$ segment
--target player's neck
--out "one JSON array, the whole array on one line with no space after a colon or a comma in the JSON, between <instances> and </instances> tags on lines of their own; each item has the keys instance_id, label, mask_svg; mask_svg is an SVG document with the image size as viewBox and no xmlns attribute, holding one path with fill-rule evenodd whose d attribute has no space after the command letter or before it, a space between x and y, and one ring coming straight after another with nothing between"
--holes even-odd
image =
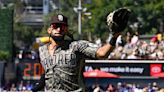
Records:
<instances>
[{"instance_id":1,"label":"player's neck","mask_svg":"<svg viewBox=\"0 0 164 92\"><path fill-rule=\"evenodd\" d=\"M55 45L55 44L51 42L51 43L48 47L48 51L51 56L53 56L53 54L55 50L57 45Z\"/></svg>"},{"instance_id":2,"label":"player's neck","mask_svg":"<svg viewBox=\"0 0 164 92\"><path fill-rule=\"evenodd\" d=\"M55 47L59 45L59 43L55 42L57 41L52 40L50 45L51 47Z\"/></svg>"},{"instance_id":3,"label":"player's neck","mask_svg":"<svg viewBox=\"0 0 164 92\"><path fill-rule=\"evenodd\" d=\"M64 44L64 40L60 41L56 41L52 40L51 43L51 45L52 47L61 46Z\"/></svg>"}]
</instances>

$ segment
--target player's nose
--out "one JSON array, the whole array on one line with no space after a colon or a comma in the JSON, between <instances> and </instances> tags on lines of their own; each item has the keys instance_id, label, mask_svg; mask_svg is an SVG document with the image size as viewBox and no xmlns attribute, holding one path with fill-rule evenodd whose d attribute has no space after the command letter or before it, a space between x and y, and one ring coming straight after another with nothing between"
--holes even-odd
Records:
<instances>
[{"instance_id":1,"label":"player's nose","mask_svg":"<svg viewBox=\"0 0 164 92\"><path fill-rule=\"evenodd\" d=\"M56 29L59 33L61 30L61 28L59 27Z\"/></svg>"}]
</instances>

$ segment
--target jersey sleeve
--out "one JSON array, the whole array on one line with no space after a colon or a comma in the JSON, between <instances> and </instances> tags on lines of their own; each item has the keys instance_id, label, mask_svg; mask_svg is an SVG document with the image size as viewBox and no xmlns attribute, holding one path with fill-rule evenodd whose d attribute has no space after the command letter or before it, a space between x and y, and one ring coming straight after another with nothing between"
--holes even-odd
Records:
<instances>
[{"instance_id":1,"label":"jersey sleeve","mask_svg":"<svg viewBox=\"0 0 164 92\"><path fill-rule=\"evenodd\" d=\"M92 43L88 41L80 40L81 41L77 41L72 44L74 44L74 48L77 49L75 50L89 57L96 58L96 52L99 47L97 44Z\"/></svg>"}]
</instances>

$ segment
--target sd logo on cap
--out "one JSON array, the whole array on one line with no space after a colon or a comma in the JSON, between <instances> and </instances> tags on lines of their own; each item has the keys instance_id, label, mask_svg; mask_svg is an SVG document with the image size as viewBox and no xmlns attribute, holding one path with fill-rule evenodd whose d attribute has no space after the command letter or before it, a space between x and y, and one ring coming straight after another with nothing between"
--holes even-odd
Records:
<instances>
[{"instance_id":1,"label":"sd logo on cap","mask_svg":"<svg viewBox=\"0 0 164 92\"><path fill-rule=\"evenodd\" d=\"M54 24L59 23L68 25L67 21L67 17L63 16L62 14L58 14L58 15L52 17L51 22L51 24L53 24L56 23Z\"/></svg>"}]
</instances>

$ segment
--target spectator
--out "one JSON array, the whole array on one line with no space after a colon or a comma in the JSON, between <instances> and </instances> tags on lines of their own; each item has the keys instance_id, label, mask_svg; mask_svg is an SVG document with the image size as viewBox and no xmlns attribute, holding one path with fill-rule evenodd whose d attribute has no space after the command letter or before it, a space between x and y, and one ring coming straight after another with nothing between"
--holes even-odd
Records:
<instances>
[{"instance_id":1,"label":"spectator","mask_svg":"<svg viewBox=\"0 0 164 92\"><path fill-rule=\"evenodd\" d=\"M101 89L99 84L96 84L94 89L93 92L103 92L103 90Z\"/></svg>"},{"instance_id":2,"label":"spectator","mask_svg":"<svg viewBox=\"0 0 164 92\"><path fill-rule=\"evenodd\" d=\"M158 86L156 82L153 82L152 87L153 91L156 92L159 90Z\"/></svg>"},{"instance_id":3,"label":"spectator","mask_svg":"<svg viewBox=\"0 0 164 92\"><path fill-rule=\"evenodd\" d=\"M164 92L164 88L161 88L159 92Z\"/></svg>"},{"instance_id":4,"label":"spectator","mask_svg":"<svg viewBox=\"0 0 164 92\"><path fill-rule=\"evenodd\" d=\"M31 81L27 81L26 88L27 90L31 90L33 87L33 85L29 82Z\"/></svg>"},{"instance_id":5,"label":"spectator","mask_svg":"<svg viewBox=\"0 0 164 92\"><path fill-rule=\"evenodd\" d=\"M115 88L113 84L109 84L107 88L106 92L115 92Z\"/></svg>"},{"instance_id":6,"label":"spectator","mask_svg":"<svg viewBox=\"0 0 164 92\"><path fill-rule=\"evenodd\" d=\"M11 88L10 86L10 91L15 92L17 90L16 87L15 83L12 83Z\"/></svg>"},{"instance_id":7,"label":"spectator","mask_svg":"<svg viewBox=\"0 0 164 92\"><path fill-rule=\"evenodd\" d=\"M117 84L116 92L121 92L121 88L122 84L123 83L119 82Z\"/></svg>"},{"instance_id":8,"label":"spectator","mask_svg":"<svg viewBox=\"0 0 164 92\"><path fill-rule=\"evenodd\" d=\"M17 89L19 91L21 91L25 89L27 87L24 86L24 82L22 81L18 84Z\"/></svg>"}]
</instances>

